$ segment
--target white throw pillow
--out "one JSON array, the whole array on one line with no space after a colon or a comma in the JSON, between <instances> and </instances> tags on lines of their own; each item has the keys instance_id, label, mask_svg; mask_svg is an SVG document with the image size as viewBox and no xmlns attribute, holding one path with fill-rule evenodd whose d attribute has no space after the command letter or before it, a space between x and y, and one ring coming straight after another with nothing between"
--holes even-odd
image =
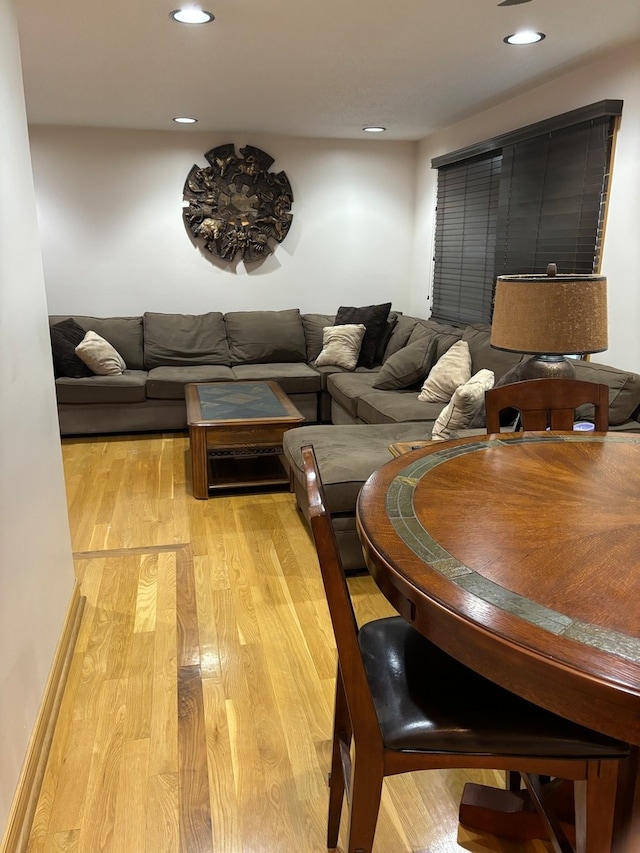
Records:
<instances>
[{"instance_id":1,"label":"white throw pillow","mask_svg":"<svg viewBox=\"0 0 640 853\"><path fill-rule=\"evenodd\" d=\"M468 343L464 341L458 341L451 346L434 365L423 383L418 399L422 401L448 403L456 389L468 381L471 376L471 358Z\"/></svg>"},{"instance_id":2,"label":"white throw pillow","mask_svg":"<svg viewBox=\"0 0 640 853\"><path fill-rule=\"evenodd\" d=\"M362 324L343 324L335 326L325 327L323 331L323 348L315 362L316 366L333 365L341 367L347 370L352 370L356 367L366 327Z\"/></svg>"},{"instance_id":3,"label":"white throw pillow","mask_svg":"<svg viewBox=\"0 0 640 853\"><path fill-rule=\"evenodd\" d=\"M470 427L476 414L483 404L485 391L493 387L495 379L494 372L486 369L481 369L467 382L456 389L450 401L441 412L434 425L432 433L432 440L446 440L450 438L452 432Z\"/></svg>"},{"instance_id":4,"label":"white throw pillow","mask_svg":"<svg viewBox=\"0 0 640 853\"><path fill-rule=\"evenodd\" d=\"M81 343L74 349L77 355L96 375L115 375L122 374L127 367L123 359L113 346L95 332L90 330L85 335Z\"/></svg>"}]
</instances>

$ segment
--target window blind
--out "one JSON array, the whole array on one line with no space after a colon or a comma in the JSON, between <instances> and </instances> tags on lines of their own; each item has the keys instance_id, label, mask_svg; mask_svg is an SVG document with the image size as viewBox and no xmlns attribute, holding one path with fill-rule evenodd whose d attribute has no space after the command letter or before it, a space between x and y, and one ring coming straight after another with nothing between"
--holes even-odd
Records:
<instances>
[{"instance_id":1,"label":"window blind","mask_svg":"<svg viewBox=\"0 0 640 853\"><path fill-rule=\"evenodd\" d=\"M437 210L434 262L434 280L438 286L433 289L432 317L440 321L472 323L490 314L493 294L494 260L499 195L501 155L497 155L470 160L442 168L438 175Z\"/></svg>"},{"instance_id":2,"label":"window blind","mask_svg":"<svg viewBox=\"0 0 640 853\"><path fill-rule=\"evenodd\" d=\"M496 138L494 147L487 141L444 157L432 162L438 171L432 318L451 323L491 322L495 278L501 274L544 273L549 262L557 263L559 273L592 273L599 268L615 118L622 110L622 101L605 101Z\"/></svg>"}]
</instances>

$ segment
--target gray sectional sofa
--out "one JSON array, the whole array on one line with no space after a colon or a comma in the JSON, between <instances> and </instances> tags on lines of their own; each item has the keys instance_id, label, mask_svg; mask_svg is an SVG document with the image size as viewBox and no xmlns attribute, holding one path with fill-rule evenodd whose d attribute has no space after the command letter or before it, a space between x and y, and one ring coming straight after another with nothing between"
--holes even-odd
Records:
<instances>
[{"instance_id":1,"label":"gray sectional sofa","mask_svg":"<svg viewBox=\"0 0 640 853\"><path fill-rule=\"evenodd\" d=\"M358 367L351 372L332 365L316 367L314 363L322 348L322 329L334 324L334 314L302 314L296 309L277 311L233 312L189 315L148 312L142 316L102 318L79 316L73 318L84 331L93 330L114 346L127 364L122 375L56 376L56 386L61 435L185 429L186 425L184 386L189 382L275 379L306 418L305 426L285 433L283 446L299 508L305 516L307 511L299 447L309 442L314 445L345 567L351 571L365 567L355 529L355 506L358 490L371 473L391 458L387 447L393 442L427 440L444 404L420 401L417 394L428 371L459 339L468 342L473 374L483 368L493 371L498 382L525 357L491 348L489 327L480 325L458 328L391 312L373 367ZM591 362L576 362L577 377L608 385L610 429L640 432L640 375ZM49 317L52 326L69 319L67 315ZM483 433L482 423L476 424L475 431Z\"/></svg>"},{"instance_id":2,"label":"gray sectional sofa","mask_svg":"<svg viewBox=\"0 0 640 853\"><path fill-rule=\"evenodd\" d=\"M224 315L219 312L191 315L148 312L141 316L100 318L81 315L71 317L86 331L92 330L109 342L124 359L127 368L122 375L57 376L55 381L61 435L173 430L186 428L184 386L191 382L276 380L309 422L318 422L321 417L323 373L310 365L322 348L322 327L333 322L333 318L322 315L301 315L297 309L279 311L231 312ZM50 327L67 320L69 314L49 317Z\"/></svg>"}]
</instances>

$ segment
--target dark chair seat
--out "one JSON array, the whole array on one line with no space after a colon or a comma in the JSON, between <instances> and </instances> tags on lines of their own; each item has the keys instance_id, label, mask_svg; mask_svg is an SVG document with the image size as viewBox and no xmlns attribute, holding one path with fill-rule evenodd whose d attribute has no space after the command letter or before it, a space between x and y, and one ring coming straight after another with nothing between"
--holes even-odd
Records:
<instances>
[{"instance_id":1,"label":"dark chair seat","mask_svg":"<svg viewBox=\"0 0 640 853\"><path fill-rule=\"evenodd\" d=\"M446 752L453 753L545 757L549 755L591 759L616 757L628 753L626 744L596 733L542 709L489 681L450 657L416 631L401 616L367 622L359 631L358 640L384 743L387 748L401 751Z\"/></svg>"}]
</instances>

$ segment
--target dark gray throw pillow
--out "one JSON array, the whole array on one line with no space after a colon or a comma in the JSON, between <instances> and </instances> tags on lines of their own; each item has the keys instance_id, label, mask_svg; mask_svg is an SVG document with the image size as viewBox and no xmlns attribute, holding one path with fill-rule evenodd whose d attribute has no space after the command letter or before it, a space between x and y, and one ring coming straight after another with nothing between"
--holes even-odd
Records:
<instances>
[{"instance_id":1,"label":"dark gray throw pillow","mask_svg":"<svg viewBox=\"0 0 640 853\"><path fill-rule=\"evenodd\" d=\"M379 340L383 335L391 307L391 302L382 304L360 307L353 307L341 306L336 315L334 325L355 324L363 324L366 330L362 343L358 360L358 366L371 368L375 365L376 350Z\"/></svg>"},{"instance_id":2,"label":"dark gray throw pillow","mask_svg":"<svg viewBox=\"0 0 640 853\"><path fill-rule=\"evenodd\" d=\"M73 378L80 378L93 375L92 370L75 354L75 347L81 343L86 333L84 329L71 317L50 327L50 332L55 378L62 376Z\"/></svg>"},{"instance_id":3,"label":"dark gray throw pillow","mask_svg":"<svg viewBox=\"0 0 640 853\"><path fill-rule=\"evenodd\" d=\"M430 335L409 344L389 357L382 366L373 387L380 390L395 390L407 388L422 382L429 372L435 360L437 342L435 335Z\"/></svg>"},{"instance_id":4,"label":"dark gray throw pillow","mask_svg":"<svg viewBox=\"0 0 640 853\"><path fill-rule=\"evenodd\" d=\"M384 357L387 345L398 322L399 313L392 311L388 314L388 318L376 346L374 358L375 364L382 364L384 361Z\"/></svg>"}]
</instances>

